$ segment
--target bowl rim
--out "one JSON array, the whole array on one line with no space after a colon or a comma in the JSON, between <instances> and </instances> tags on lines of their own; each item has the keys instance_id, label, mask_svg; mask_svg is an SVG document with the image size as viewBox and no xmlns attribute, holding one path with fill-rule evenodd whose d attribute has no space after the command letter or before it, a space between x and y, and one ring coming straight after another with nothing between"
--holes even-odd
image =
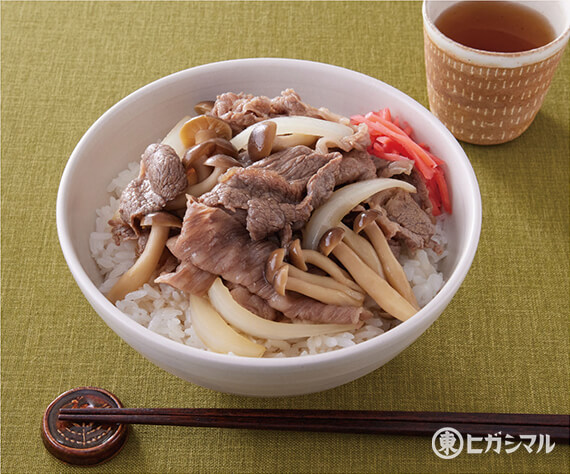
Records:
<instances>
[{"instance_id":1,"label":"bowl rim","mask_svg":"<svg viewBox=\"0 0 570 474\"><path fill-rule=\"evenodd\" d=\"M481 230L482 214L481 198L476 176L467 156L458 142L444 125L421 104L403 92L380 80L356 71L330 64L300 59L262 57L227 60L204 64L176 72L152 81L124 97L103 113L86 131L73 150L64 169L57 194L56 209L56 225L61 248L71 273L82 292L98 314L109 325L106 319L99 314L102 310L117 324L142 340L143 344L148 344L164 353L176 356L197 358L205 362L220 363L232 368L241 367L275 369L307 366L357 357L381 344L387 344L415 334L415 328L424 324L424 320L432 315L427 327L433 323L459 288L467 274L477 249ZM83 147L95 136L102 125L111 117L143 96L158 88L205 71L212 73L229 68L242 67L300 67L323 70L348 78L355 78L385 90L416 108L419 115L432 121L460 157L469 184L461 192L469 191L471 195L468 200L472 214L467 232L468 237L463 254L459 258L455 269L435 297L412 318L369 340L347 347L324 353L292 357L272 358L253 358L217 353L185 345L154 332L133 320L115 306L100 292L83 267L67 232L69 227L67 198L70 177L79 163Z\"/></svg>"}]
</instances>

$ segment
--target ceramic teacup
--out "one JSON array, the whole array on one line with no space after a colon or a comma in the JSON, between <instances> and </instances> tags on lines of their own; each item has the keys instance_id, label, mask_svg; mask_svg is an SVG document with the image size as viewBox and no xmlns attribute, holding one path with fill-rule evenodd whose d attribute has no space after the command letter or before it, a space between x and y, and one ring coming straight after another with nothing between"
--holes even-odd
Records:
<instances>
[{"instance_id":1,"label":"ceramic teacup","mask_svg":"<svg viewBox=\"0 0 570 474\"><path fill-rule=\"evenodd\" d=\"M435 26L438 15L459 2L452 1L423 0L424 44L428 96L431 110L459 140L471 143L485 145L505 143L518 137L531 125L543 102L570 35L570 4L569 0L551 1L532 1L518 2L543 14L554 30L555 37L550 43L537 48L515 53L496 52L468 47L447 37Z\"/></svg>"}]
</instances>

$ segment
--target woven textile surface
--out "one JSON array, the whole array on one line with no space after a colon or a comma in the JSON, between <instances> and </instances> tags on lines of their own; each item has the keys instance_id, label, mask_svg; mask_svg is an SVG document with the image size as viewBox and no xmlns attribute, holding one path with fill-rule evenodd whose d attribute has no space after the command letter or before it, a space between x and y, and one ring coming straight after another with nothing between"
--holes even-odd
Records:
<instances>
[{"instance_id":1,"label":"woven textile surface","mask_svg":"<svg viewBox=\"0 0 570 474\"><path fill-rule=\"evenodd\" d=\"M569 166L570 52L566 51L542 108L531 127L518 139L500 146L482 147L461 143L478 177L483 203L483 226L478 252L465 282L445 312L419 340L387 365L351 383L319 394L285 398L248 398L219 393L184 382L151 364L119 339L94 312L74 282L60 251L55 222L55 201L60 178L70 153L90 125L118 100L151 81L186 68L220 60L251 57L284 57L321 61L358 71L393 85L427 107L421 12L421 2L171 2L167 1L123 2L3 2L1 6L1 90L2 370L1 470L8 473L80 472L81 468L61 464L44 449L39 434L43 410L60 393L76 386L100 386L116 394L126 406L365 409L486 412L570 413L569 384ZM105 473L250 472L269 473L292 472L569 472L569 447L558 445L550 452L507 451L463 454L452 460L442 460L433 453L430 438L139 426L134 426L124 450L114 459L88 471Z\"/></svg>"}]
</instances>

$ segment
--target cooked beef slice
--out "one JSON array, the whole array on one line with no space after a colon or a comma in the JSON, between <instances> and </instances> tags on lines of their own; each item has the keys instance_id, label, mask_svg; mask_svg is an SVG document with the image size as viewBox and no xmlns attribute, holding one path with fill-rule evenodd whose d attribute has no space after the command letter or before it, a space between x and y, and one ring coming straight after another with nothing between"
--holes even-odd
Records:
<instances>
[{"instance_id":1,"label":"cooked beef slice","mask_svg":"<svg viewBox=\"0 0 570 474\"><path fill-rule=\"evenodd\" d=\"M253 240L259 240L278 232L286 242L292 230L300 229L308 220L312 211L329 198L336 186L350 182L375 177L375 166L366 152L353 151L344 155L338 152L320 154L304 146L298 146L272 155L246 168L235 168L228 171L213 190L200 198L200 202L212 207L222 207L233 212L239 209L247 211L245 225Z\"/></svg>"},{"instance_id":2,"label":"cooked beef slice","mask_svg":"<svg viewBox=\"0 0 570 474\"><path fill-rule=\"evenodd\" d=\"M433 248L436 252L441 250L437 244L431 239L435 232L435 226L430 215L426 213L408 192L400 189L390 189L376 194L369 202L371 207L380 211L381 215L379 219L380 226L385 234L387 239L395 239L396 241L405 242L409 249L412 250L427 248Z\"/></svg>"},{"instance_id":3,"label":"cooked beef slice","mask_svg":"<svg viewBox=\"0 0 570 474\"><path fill-rule=\"evenodd\" d=\"M335 180L335 186L365 180L376 178L376 169L373 161L370 155L366 151L352 150L347 153L343 153L343 157L339 171L339 173Z\"/></svg>"},{"instance_id":4,"label":"cooked beef slice","mask_svg":"<svg viewBox=\"0 0 570 474\"><path fill-rule=\"evenodd\" d=\"M157 278L155 279L155 283L164 283L191 294L202 295L206 294L216 277L216 275L206 272L188 262L184 264L180 264L174 272L162 274Z\"/></svg>"},{"instance_id":5,"label":"cooked beef slice","mask_svg":"<svg viewBox=\"0 0 570 474\"><path fill-rule=\"evenodd\" d=\"M140 234L140 220L144 215L162 210L167 202L175 198L187 189L187 179L185 169L174 149L167 145L161 144L153 144L148 146L142 156L139 176L130 182L121 195L119 207L119 219L111 219L110 223L115 239L128 238L137 238Z\"/></svg>"},{"instance_id":6,"label":"cooked beef slice","mask_svg":"<svg viewBox=\"0 0 570 474\"><path fill-rule=\"evenodd\" d=\"M231 127L235 135L249 126L266 119L272 114L270 98L263 96L254 96L250 94L228 92L218 96L210 113L210 114L227 122Z\"/></svg>"},{"instance_id":7,"label":"cooked beef slice","mask_svg":"<svg viewBox=\"0 0 570 474\"><path fill-rule=\"evenodd\" d=\"M268 305L291 319L299 318L320 322L332 322L343 323L356 322L367 315L362 308L327 305L301 295L279 295L267 281L264 274L265 264L271 252L277 248L277 244L267 240L253 241L250 237L249 233L239 220L222 209L207 206L190 197L181 233L174 247L174 253L181 261L178 271L182 270L187 262L206 272L218 275L235 285L239 285L266 301Z\"/></svg>"},{"instance_id":8,"label":"cooked beef slice","mask_svg":"<svg viewBox=\"0 0 570 474\"><path fill-rule=\"evenodd\" d=\"M323 154L319 154L307 146L299 145L272 154L267 157L252 164L249 168L256 169L260 169L277 173L290 182L300 181L300 186L304 187L311 176L315 174L317 170L334 158L341 156L338 152Z\"/></svg>"},{"instance_id":9,"label":"cooked beef slice","mask_svg":"<svg viewBox=\"0 0 570 474\"><path fill-rule=\"evenodd\" d=\"M251 94L227 92L217 97L210 114L223 120L230 124L234 133L238 133L249 126L261 121L280 115L289 115L306 116L334 121L338 121L342 118L324 108L318 109L302 102L298 94L293 89L286 89L278 96L272 99L265 96L255 96Z\"/></svg>"},{"instance_id":10,"label":"cooked beef slice","mask_svg":"<svg viewBox=\"0 0 570 474\"><path fill-rule=\"evenodd\" d=\"M273 308L264 300L260 297L252 293L246 288L240 285L234 285L226 282L226 285L230 288L230 292L234 300L242 306L257 315L268 320L277 320L281 316L278 311Z\"/></svg>"},{"instance_id":11,"label":"cooked beef slice","mask_svg":"<svg viewBox=\"0 0 570 474\"><path fill-rule=\"evenodd\" d=\"M433 207L432 203L429 197L429 192L427 188L424 180L416 168L414 168L409 175L405 176L401 176L401 179L408 182L413 185L416 189L416 193L412 193L412 197L418 204L429 216L433 216Z\"/></svg>"}]
</instances>

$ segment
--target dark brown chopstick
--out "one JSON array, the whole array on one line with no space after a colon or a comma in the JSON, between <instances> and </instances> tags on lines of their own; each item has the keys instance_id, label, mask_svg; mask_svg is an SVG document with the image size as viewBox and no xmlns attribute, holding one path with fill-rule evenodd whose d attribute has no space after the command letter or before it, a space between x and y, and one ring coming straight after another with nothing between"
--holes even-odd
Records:
<instances>
[{"instance_id":1,"label":"dark brown chopstick","mask_svg":"<svg viewBox=\"0 0 570 474\"><path fill-rule=\"evenodd\" d=\"M338 410L241 409L173 408L61 408L59 414L59 419L63 421L96 421L102 423L146 424L228 428L306 431L423 436L431 436L440 428L451 427L463 434L470 434L474 436L495 435L501 432L500 436L541 435L548 435L553 442L569 443L570 415L477 413L425 412Z\"/></svg>"}]
</instances>

